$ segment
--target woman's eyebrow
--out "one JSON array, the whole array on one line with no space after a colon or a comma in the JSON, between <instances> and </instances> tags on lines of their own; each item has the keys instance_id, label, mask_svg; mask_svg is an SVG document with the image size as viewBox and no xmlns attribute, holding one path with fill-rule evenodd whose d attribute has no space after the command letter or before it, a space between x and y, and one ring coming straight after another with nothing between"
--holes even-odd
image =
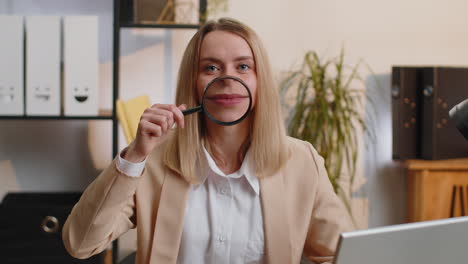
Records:
<instances>
[{"instance_id":1,"label":"woman's eyebrow","mask_svg":"<svg viewBox=\"0 0 468 264\"><path fill-rule=\"evenodd\" d=\"M200 61L201 62L210 61L208 62L222 63L222 60L219 59L214 57L203 57L205 58L201 58ZM253 60L253 57L251 56L239 56L235 58L234 61L249 60Z\"/></svg>"},{"instance_id":2,"label":"woman's eyebrow","mask_svg":"<svg viewBox=\"0 0 468 264\"><path fill-rule=\"evenodd\" d=\"M203 57L205 58L201 58L200 61L201 62L208 61L210 62L221 63L221 60L218 59L214 57Z\"/></svg>"},{"instance_id":3,"label":"woman's eyebrow","mask_svg":"<svg viewBox=\"0 0 468 264\"><path fill-rule=\"evenodd\" d=\"M235 61L248 60L253 60L252 56L240 56L234 59Z\"/></svg>"}]
</instances>

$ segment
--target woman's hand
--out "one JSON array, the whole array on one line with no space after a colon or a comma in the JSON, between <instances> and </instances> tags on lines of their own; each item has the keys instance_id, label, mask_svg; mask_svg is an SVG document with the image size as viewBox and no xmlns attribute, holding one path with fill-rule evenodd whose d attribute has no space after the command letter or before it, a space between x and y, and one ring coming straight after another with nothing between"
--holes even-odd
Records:
<instances>
[{"instance_id":1,"label":"woman's hand","mask_svg":"<svg viewBox=\"0 0 468 264\"><path fill-rule=\"evenodd\" d=\"M179 128L184 128L184 117L182 110L186 109L185 105L176 106L169 104L155 104L145 110L141 117L138 125L136 137L128 147L126 152L123 154L122 158L131 162L137 163L143 161L153 150L156 147L166 140L168 133L176 122Z\"/></svg>"}]
</instances>

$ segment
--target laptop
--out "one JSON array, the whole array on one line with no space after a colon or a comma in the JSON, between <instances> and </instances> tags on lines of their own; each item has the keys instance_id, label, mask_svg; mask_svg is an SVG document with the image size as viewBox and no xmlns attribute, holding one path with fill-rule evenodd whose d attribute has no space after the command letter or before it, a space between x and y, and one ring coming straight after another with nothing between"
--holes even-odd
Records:
<instances>
[{"instance_id":1,"label":"laptop","mask_svg":"<svg viewBox=\"0 0 468 264\"><path fill-rule=\"evenodd\" d=\"M422 222L389 226L342 233L338 244L334 264L432 264L451 263L455 264L468 263L468 217L461 217Z\"/></svg>"}]
</instances>

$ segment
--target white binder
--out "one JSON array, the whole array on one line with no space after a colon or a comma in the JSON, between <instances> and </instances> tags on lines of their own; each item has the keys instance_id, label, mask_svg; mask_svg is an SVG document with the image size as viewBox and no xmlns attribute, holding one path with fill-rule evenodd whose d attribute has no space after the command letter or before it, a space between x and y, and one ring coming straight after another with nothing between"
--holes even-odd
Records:
<instances>
[{"instance_id":1,"label":"white binder","mask_svg":"<svg viewBox=\"0 0 468 264\"><path fill-rule=\"evenodd\" d=\"M24 69L24 34L23 17L19 16L10 16L0 15L0 83L0 115L24 115Z\"/></svg>"},{"instance_id":2,"label":"white binder","mask_svg":"<svg viewBox=\"0 0 468 264\"><path fill-rule=\"evenodd\" d=\"M64 50L64 114L70 116L85 116L98 114L98 16L68 16L63 18Z\"/></svg>"},{"instance_id":3,"label":"white binder","mask_svg":"<svg viewBox=\"0 0 468 264\"><path fill-rule=\"evenodd\" d=\"M60 16L30 16L26 18L26 115L60 115L61 92L60 89Z\"/></svg>"}]
</instances>

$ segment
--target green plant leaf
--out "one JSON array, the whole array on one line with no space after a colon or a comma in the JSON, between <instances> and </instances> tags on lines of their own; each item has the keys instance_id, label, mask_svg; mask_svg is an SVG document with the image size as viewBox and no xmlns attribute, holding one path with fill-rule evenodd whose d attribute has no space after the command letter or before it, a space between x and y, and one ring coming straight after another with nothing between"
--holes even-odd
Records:
<instances>
[{"instance_id":1,"label":"green plant leaf","mask_svg":"<svg viewBox=\"0 0 468 264\"><path fill-rule=\"evenodd\" d=\"M351 198L356 174L356 165L359 154L359 137L358 133L363 132L372 136L376 133L369 128L369 122L373 121L371 113L364 116L363 111L366 107L366 102L373 103L365 90L353 88L354 81L366 85L359 73L361 66L366 65L361 59L353 66L345 64L345 53L343 47L336 59L322 60L315 51L309 51L304 55L301 67L297 70L291 71L280 84L282 104L288 111L287 128L289 135L308 141L315 147L320 155L324 158L325 168L331 183L336 193L343 192L339 197L346 197L340 184L345 176L349 179L347 191ZM294 99L290 100L285 94L294 93ZM349 201L346 206L350 209Z\"/></svg>"}]
</instances>

